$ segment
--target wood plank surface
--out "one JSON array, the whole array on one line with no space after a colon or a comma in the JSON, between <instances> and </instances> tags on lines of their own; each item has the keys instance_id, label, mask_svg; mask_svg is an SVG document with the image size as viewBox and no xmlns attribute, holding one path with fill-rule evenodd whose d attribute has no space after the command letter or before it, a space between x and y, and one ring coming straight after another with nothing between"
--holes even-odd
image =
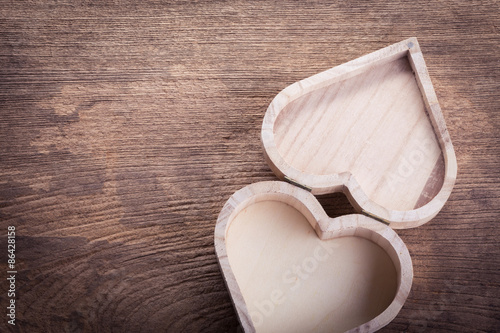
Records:
<instances>
[{"instance_id":1,"label":"wood plank surface","mask_svg":"<svg viewBox=\"0 0 500 333\"><path fill-rule=\"evenodd\" d=\"M415 275L410 295L399 315L382 332L491 332L500 331L500 204L500 115L499 108L500 68L499 51L500 7L497 1L410 1L268 2L50 1L0 1L0 282L1 332L236 332L241 330L215 257L213 235L218 213L231 194L249 183L276 179L265 162L259 138L264 112L275 95L289 84L414 35L418 38L454 145L458 162L458 179L449 201L433 221L415 229L397 231L410 250ZM16 326L7 325L7 226L16 226ZM353 212L343 194L333 194L319 198L331 217Z\"/></svg>"}]
</instances>

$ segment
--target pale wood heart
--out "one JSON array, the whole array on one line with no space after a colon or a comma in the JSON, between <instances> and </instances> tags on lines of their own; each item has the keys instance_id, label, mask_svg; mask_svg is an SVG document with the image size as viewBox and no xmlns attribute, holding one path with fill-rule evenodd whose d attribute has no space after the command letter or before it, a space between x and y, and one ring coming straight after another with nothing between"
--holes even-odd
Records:
<instances>
[{"instance_id":1,"label":"pale wood heart","mask_svg":"<svg viewBox=\"0 0 500 333\"><path fill-rule=\"evenodd\" d=\"M455 183L457 167L455 154L435 92L416 38L410 38L290 85L277 95L267 109L262 126L262 140L268 163L276 174L282 179L288 178L297 183L310 188L313 194L320 194L343 191L355 208L390 223L393 228L415 227L427 222L439 212L447 200Z\"/></svg>"},{"instance_id":2,"label":"pale wood heart","mask_svg":"<svg viewBox=\"0 0 500 333\"><path fill-rule=\"evenodd\" d=\"M352 329L363 331L374 331L387 324L397 315L408 295L411 285L413 273L411 261L407 248L395 232L386 225L363 215L356 214L330 219L317 200L311 193L290 184L276 181L251 184L235 193L227 202L219 215L215 232L215 247L223 274L242 325L246 332L341 332Z\"/></svg>"}]
</instances>

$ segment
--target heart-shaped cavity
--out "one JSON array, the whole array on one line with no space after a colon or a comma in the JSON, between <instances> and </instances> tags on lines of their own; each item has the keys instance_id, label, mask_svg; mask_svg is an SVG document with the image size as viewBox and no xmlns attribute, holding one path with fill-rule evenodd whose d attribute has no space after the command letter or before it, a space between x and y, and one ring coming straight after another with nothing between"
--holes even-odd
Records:
<instances>
[{"instance_id":1,"label":"heart-shaped cavity","mask_svg":"<svg viewBox=\"0 0 500 333\"><path fill-rule=\"evenodd\" d=\"M263 122L262 139L268 162L277 175L311 189L314 195L340 191L345 193L355 208L390 223L393 228L415 227L432 219L443 206L450 194L456 178L456 160L452 144L432 85L417 40L412 38L367 55L293 84L278 94L269 106Z\"/></svg>"},{"instance_id":2,"label":"heart-shaped cavity","mask_svg":"<svg viewBox=\"0 0 500 333\"><path fill-rule=\"evenodd\" d=\"M237 215L232 222L227 234L226 246L230 265L246 303L248 311L257 331L268 332L343 332L369 321L384 311L394 298L397 286L396 270L388 254L373 242L360 237L345 237L322 241L317 236L305 217L293 207L280 201L265 201L250 205Z\"/></svg>"},{"instance_id":3,"label":"heart-shaped cavity","mask_svg":"<svg viewBox=\"0 0 500 333\"><path fill-rule=\"evenodd\" d=\"M344 172L351 172L369 198L380 205L395 210L409 210L420 207L427 203L435 196L442 186L444 170L444 161L416 81L407 58L402 57L359 74L354 77L334 83L301 96L287 104L277 117L274 128L275 139L278 150L288 164L305 173L317 175L340 174ZM431 189L422 191L432 174L436 178Z\"/></svg>"},{"instance_id":4,"label":"heart-shaped cavity","mask_svg":"<svg viewBox=\"0 0 500 333\"><path fill-rule=\"evenodd\" d=\"M215 240L216 250L222 270L243 327L248 332L343 332L354 328L364 331L373 331L389 323L399 311L409 292L413 274L411 260L405 245L391 228L364 215L354 214L333 219L328 217L315 197L309 192L284 182L262 182L247 186L234 194L228 201L220 213L216 228Z\"/></svg>"}]
</instances>

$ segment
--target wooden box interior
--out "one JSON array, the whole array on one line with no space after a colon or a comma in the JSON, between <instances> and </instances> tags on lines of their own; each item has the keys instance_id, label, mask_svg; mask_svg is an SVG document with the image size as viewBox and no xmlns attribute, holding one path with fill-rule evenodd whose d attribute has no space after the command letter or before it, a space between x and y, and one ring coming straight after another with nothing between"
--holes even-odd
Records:
<instances>
[{"instance_id":1,"label":"wooden box interior","mask_svg":"<svg viewBox=\"0 0 500 333\"><path fill-rule=\"evenodd\" d=\"M342 332L354 329L361 331L374 331L387 324L397 315L408 295L413 277L413 269L407 248L392 228L415 227L427 222L437 214L449 196L456 177L456 160L444 120L416 39L411 38L291 85L278 94L267 110L263 123L262 139L267 161L277 176L290 183L277 181L252 184L235 193L228 201L219 215L215 233L216 252L242 326L248 332ZM333 218L328 217L314 195L343 191L359 213Z\"/></svg>"}]
</instances>

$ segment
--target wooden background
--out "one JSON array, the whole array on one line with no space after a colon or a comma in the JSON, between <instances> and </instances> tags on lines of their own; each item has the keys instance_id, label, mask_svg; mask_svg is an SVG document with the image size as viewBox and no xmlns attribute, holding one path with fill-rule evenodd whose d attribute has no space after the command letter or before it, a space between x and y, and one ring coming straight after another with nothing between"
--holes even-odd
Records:
<instances>
[{"instance_id":1,"label":"wooden background","mask_svg":"<svg viewBox=\"0 0 500 333\"><path fill-rule=\"evenodd\" d=\"M455 147L459 168L457 183L447 205L433 221L416 229L397 231L410 249L416 277L408 300L396 319L383 332L465 331L500 331L500 170L499 50L500 9L497 1L398 1L394 2L342 1L329 3L268 1L257 3L242 2L76 1L1 1L0 40L0 298L1 332L237 332L239 325L214 254L213 233L218 212L232 193L249 183L276 179L264 160L259 137L264 112L274 96L283 88L296 81L411 36L418 37ZM17 319L15 328L6 325L7 287L5 276L7 269L6 233L8 224L17 227ZM335 194L320 198L330 215L335 216L353 211L343 195Z\"/></svg>"}]
</instances>

